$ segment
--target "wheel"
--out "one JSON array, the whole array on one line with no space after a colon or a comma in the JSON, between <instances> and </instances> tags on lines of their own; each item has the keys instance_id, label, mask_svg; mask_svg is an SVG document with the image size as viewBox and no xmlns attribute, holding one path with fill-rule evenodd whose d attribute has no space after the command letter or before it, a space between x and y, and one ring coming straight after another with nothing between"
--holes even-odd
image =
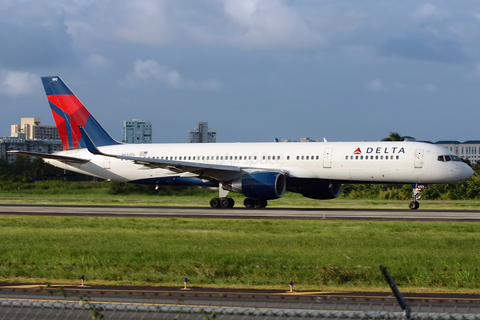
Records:
<instances>
[{"instance_id":1,"label":"wheel","mask_svg":"<svg viewBox=\"0 0 480 320\"><path fill-rule=\"evenodd\" d=\"M235 204L235 203L234 199L230 198L226 198L228 199L228 208L233 208Z\"/></svg>"},{"instance_id":2,"label":"wheel","mask_svg":"<svg viewBox=\"0 0 480 320\"><path fill-rule=\"evenodd\" d=\"M225 209L229 207L230 202L228 198L220 198L220 207L223 209Z\"/></svg>"},{"instance_id":3,"label":"wheel","mask_svg":"<svg viewBox=\"0 0 480 320\"><path fill-rule=\"evenodd\" d=\"M267 206L268 202L267 200L263 199L257 199L254 201L255 207L256 208L265 208Z\"/></svg>"},{"instance_id":4,"label":"wheel","mask_svg":"<svg viewBox=\"0 0 480 320\"><path fill-rule=\"evenodd\" d=\"M416 210L418 209L420 205L419 202L415 201L413 201L409 203L409 208L412 210Z\"/></svg>"},{"instance_id":5,"label":"wheel","mask_svg":"<svg viewBox=\"0 0 480 320\"><path fill-rule=\"evenodd\" d=\"M244 201L244 206L247 208L253 208L255 207L254 200L250 198L246 198Z\"/></svg>"},{"instance_id":6,"label":"wheel","mask_svg":"<svg viewBox=\"0 0 480 320\"><path fill-rule=\"evenodd\" d=\"M219 208L220 206L220 199L218 198L213 198L210 200L210 204L211 208Z\"/></svg>"}]
</instances>

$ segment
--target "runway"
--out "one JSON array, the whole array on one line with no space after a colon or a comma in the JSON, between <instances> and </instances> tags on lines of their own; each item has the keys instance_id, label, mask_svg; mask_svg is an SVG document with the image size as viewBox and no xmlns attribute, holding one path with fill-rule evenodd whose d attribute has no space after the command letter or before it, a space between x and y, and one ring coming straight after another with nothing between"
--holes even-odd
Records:
<instances>
[{"instance_id":1,"label":"runway","mask_svg":"<svg viewBox=\"0 0 480 320\"><path fill-rule=\"evenodd\" d=\"M227 209L215 209L200 207L157 207L135 206L96 206L74 205L23 205L1 204L0 209L0 215L34 215L57 216L97 216L140 217L175 218L207 218L230 219L267 219L342 220L395 220L418 221L453 221L480 222L480 210L414 210L356 209L344 209L276 208L254 209L237 208Z\"/></svg>"},{"instance_id":2,"label":"runway","mask_svg":"<svg viewBox=\"0 0 480 320\"><path fill-rule=\"evenodd\" d=\"M398 312L402 311L391 291L380 293L352 292L331 292L319 290L315 291L299 291L289 292L289 290L219 289L195 287L182 290L182 288L160 287L91 286L59 285L44 289L42 284L22 284L0 283L0 300L59 301L78 302L79 297L87 297L92 303L115 304L121 303L158 305L216 307L264 309L315 310L330 310L351 311L358 310ZM480 296L464 294L403 294L412 310L417 313L427 312L458 313L480 313ZM63 287L61 294L58 287Z\"/></svg>"}]
</instances>

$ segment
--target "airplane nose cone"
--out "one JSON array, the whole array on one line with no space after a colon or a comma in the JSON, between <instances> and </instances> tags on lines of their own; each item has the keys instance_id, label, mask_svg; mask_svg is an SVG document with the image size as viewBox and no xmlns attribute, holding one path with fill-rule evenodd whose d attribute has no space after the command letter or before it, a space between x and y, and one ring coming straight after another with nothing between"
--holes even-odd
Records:
<instances>
[{"instance_id":1,"label":"airplane nose cone","mask_svg":"<svg viewBox=\"0 0 480 320\"><path fill-rule=\"evenodd\" d=\"M461 180L467 180L471 178L474 174L474 173L473 169L469 166L465 164L462 169L462 175L465 177Z\"/></svg>"}]
</instances>

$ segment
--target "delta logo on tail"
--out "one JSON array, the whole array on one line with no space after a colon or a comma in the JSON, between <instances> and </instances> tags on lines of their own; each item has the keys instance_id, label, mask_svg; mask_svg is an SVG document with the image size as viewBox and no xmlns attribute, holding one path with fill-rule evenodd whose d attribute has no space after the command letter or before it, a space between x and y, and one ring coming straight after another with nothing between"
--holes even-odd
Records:
<instances>
[{"instance_id":1,"label":"delta logo on tail","mask_svg":"<svg viewBox=\"0 0 480 320\"><path fill-rule=\"evenodd\" d=\"M45 89L52 113L61 139L64 150L73 150L79 147L85 147L83 142L81 136L78 126L85 127L90 114L83 105L64 83L55 77L50 78L42 78Z\"/></svg>"},{"instance_id":2,"label":"delta logo on tail","mask_svg":"<svg viewBox=\"0 0 480 320\"><path fill-rule=\"evenodd\" d=\"M42 77L42 81L61 140L64 150L74 150L78 148L85 148L86 146L78 126L80 126L86 129L97 147L106 145L119 144L119 142L115 141L94 118L86 108L67 86L59 77Z\"/></svg>"}]
</instances>

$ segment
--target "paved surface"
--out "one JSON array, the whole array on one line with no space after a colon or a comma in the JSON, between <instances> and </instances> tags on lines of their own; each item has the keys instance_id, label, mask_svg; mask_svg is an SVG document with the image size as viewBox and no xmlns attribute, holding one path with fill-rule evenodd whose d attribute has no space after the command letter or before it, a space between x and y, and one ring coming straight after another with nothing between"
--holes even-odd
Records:
<instances>
[{"instance_id":1,"label":"paved surface","mask_svg":"<svg viewBox=\"0 0 480 320\"><path fill-rule=\"evenodd\" d=\"M305 291L293 292L274 290L255 290L192 288L185 290L179 288L157 287L89 286L85 287L68 285L63 286L66 297L60 293L58 288L38 289L43 285L37 284L18 284L0 283L0 299L21 299L49 301L63 300L70 301L78 301L80 297L88 297L91 302L110 303L138 303L221 307L264 308L295 309L324 310L339 310L392 311L397 312L402 311L394 296L390 293L363 293L359 292L339 293L316 291ZM403 294L413 312L480 313L480 295L454 294Z\"/></svg>"},{"instance_id":2,"label":"paved surface","mask_svg":"<svg viewBox=\"0 0 480 320\"><path fill-rule=\"evenodd\" d=\"M274 208L256 209L235 208L231 209L218 209L191 207L150 207L118 206L93 206L37 205L0 205L0 214L17 215L82 216L130 216L153 217L177 217L255 219L332 219L379 220L415 220L438 221L480 221L480 210L461 210L457 211L447 210L409 210L359 209L281 209Z\"/></svg>"}]
</instances>

